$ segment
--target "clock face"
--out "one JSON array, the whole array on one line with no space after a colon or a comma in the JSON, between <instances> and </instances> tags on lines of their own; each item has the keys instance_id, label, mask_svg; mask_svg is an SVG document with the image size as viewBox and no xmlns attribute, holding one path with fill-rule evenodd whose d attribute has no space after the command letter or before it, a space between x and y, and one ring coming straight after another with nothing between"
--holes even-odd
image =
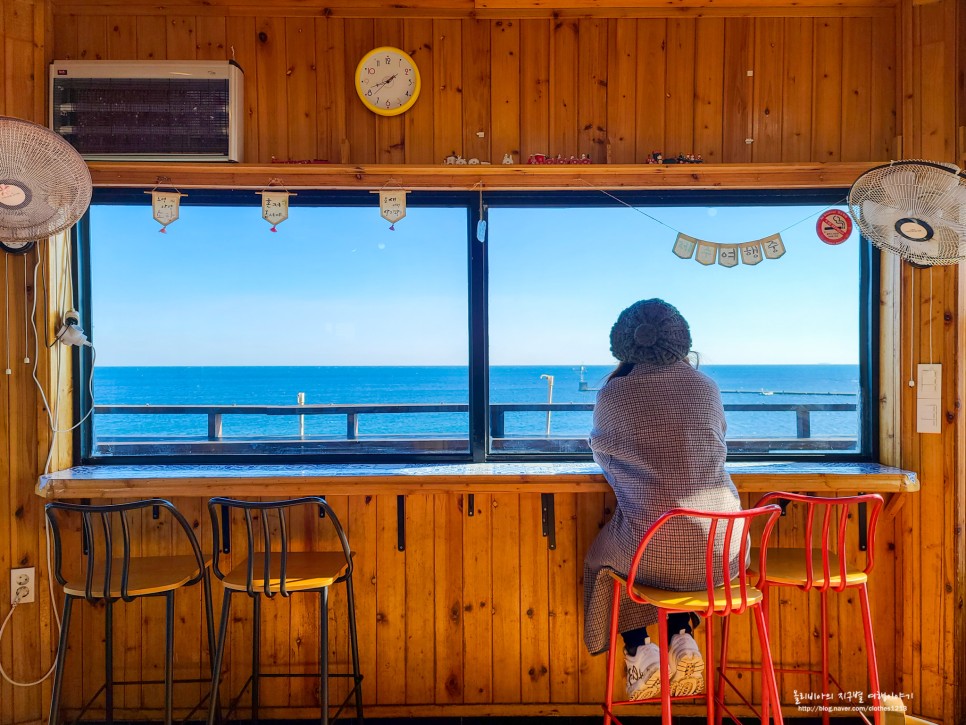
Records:
<instances>
[{"instance_id":1,"label":"clock face","mask_svg":"<svg viewBox=\"0 0 966 725\"><path fill-rule=\"evenodd\" d=\"M420 78L418 69L410 56L403 51L392 47L380 47L366 54L357 66L355 77L355 86L360 98L369 109L379 114L389 116L401 114L412 106L420 92Z\"/></svg>"},{"instance_id":2,"label":"clock face","mask_svg":"<svg viewBox=\"0 0 966 725\"><path fill-rule=\"evenodd\" d=\"M30 251L34 247L35 243L34 241L12 241L10 242L0 242L0 250L13 254L24 254Z\"/></svg>"}]
</instances>

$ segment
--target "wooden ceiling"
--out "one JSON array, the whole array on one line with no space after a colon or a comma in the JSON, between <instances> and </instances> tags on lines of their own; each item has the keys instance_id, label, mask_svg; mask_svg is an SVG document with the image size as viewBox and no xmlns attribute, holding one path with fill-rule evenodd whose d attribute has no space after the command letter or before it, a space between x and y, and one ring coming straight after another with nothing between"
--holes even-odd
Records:
<instances>
[{"instance_id":1,"label":"wooden ceiling","mask_svg":"<svg viewBox=\"0 0 966 725\"><path fill-rule=\"evenodd\" d=\"M848 15L892 13L897 0L528 0L329 0L277 0L268 5L262 0L167 0L162 3L125 0L55 0L52 4L55 13L165 15L184 13L194 15L212 14L217 15L297 15L343 17L434 17L438 18L535 17L706 17ZM924 4L935 0L913 0L914 4Z\"/></svg>"}]
</instances>

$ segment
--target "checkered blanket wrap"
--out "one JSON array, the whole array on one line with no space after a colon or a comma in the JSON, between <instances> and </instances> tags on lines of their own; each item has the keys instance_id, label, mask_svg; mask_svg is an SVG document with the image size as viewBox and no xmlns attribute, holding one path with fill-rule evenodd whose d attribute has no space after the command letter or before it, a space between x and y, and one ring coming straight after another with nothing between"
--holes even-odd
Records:
<instances>
[{"instance_id":1,"label":"checkered blanket wrap","mask_svg":"<svg viewBox=\"0 0 966 725\"><path fill-rule=\"evenodd\" d=\"M717 385L709 378L683 361L664 367L637 365L628 375L608 381L598 393L590 442L595 458L617 496L616 512L591 545L584 562L585 644L593 655L608 649L613 580L606 571L612 570L627 576L634 553L648 528L668 510L679 507L732 513L741 509L738 493L724 467L726 453L724 413ZM706 520L680 518L667 523L649 545L638 570L637 583L678 591L703 590L706 586L705 553L710 527ZM634 604L622 591L618 631L623 632L657 622L657 611L653 606ZM733 575L737 575L740 538L736 531L731 544ZM719 525L715 547L720 570L725 530Z\"/></svg>"}]
</instances>

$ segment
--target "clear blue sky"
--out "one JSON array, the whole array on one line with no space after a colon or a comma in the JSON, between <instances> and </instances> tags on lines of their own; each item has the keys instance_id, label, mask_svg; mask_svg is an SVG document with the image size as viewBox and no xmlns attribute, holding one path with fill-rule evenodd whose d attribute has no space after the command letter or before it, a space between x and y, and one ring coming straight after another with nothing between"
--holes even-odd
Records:
<instances>
[{"instance_id":1,"label":"clear blue sky","mask_svg":"<svg viewBox=\"0 0 966 725\"><path fill-rule=\"evenodd\" d=\"M465 210L411 207L392 232L379 214L375 195L372 208L294 208L275 234L260 216L259 197L252 193L252 207L217 208L182 207L181 218L160 235L148 203L138 207L96 206L92 209L93 334L100 365L458 365L467 364L466 223ZM840 246L825 246L815 235L815 216L783 233L786 256L753 266L709 267L673 256L674 232L629 208L489 210L491 364L612 364L607 335L620 310L639 299L660 296L678 307L690 323L695 347L708 364L858 363L858 233ZM818 211L821 207L719 208L647 208L647 212L690 236L727 243L760 239Z\"/></svg>"}]
</instances>

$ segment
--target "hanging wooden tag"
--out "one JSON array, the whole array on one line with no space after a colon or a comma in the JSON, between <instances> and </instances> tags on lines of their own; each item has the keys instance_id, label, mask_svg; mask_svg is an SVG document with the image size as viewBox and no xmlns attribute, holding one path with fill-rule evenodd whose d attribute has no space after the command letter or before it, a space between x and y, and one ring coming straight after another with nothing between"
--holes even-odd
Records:
<instances>
[{"instance_id":1,"label":"hanging wooden tag","mask_svg":"<svg viewBox=\"0 0 966 725\"><path fill-rule=\"evenodd\" d=\"M696 249L695 260L704 265L712 265L715 263L718 247L715 243L702 240L696 240Z\"/></svg>"},{"instance_id":2,"label":"hanging wooden tag","mask_svg":"<svg viewBox=\"0 0 966 725\"><path fill-rule=\"evenodd\" d=\"M283 222L288 218L289 204L289 197L297 195L286 191L260 191L258 192L262 197L262 217L272 225L270 232L277 232L277 224Z\"/></svg>"},{"instance_id":3,"label":"hanging wooden tag","mask_svg":"<svg viewBox=\"0 0 966 725\"><path fill-rule=\"evenodd\" d=\"M407 191L395 189L397 190L381 190L379 193L380 209L380 213L383 218L390 222L390 230L394 230L394 223L400 220L406 216L406 197Z\"/></svg>"},{"instance_id":4,"label":"hanging wooden tag","mask_svg":"<svg viewBox=\"0 0 966 725\"><path fill-rule=\"evenodd\" d=\"M725 267L735 267L738 263L738 245L719 245L718 264Z\"/></svg>"},{"instance_id":5,"label":"hanging wooden tag","mask_svg":"<svg viewBox=\"0 0 966 725\"><path fill-rule=\"evenodd\" d=\"M144 193L150 193L152 197L152 202L153 218L163 226L159 231L166 234L166 226L174 222L179 218L180 198L186 195L176 191L154 191Z\"/></svg>"},{"instance_id":6,"label":"hanging wooden tag","mask_svg":"<svg viewBox=\"0 0 966 725\"><path fill-rule=\"evenodd\" d=\"M683 259L690 259L694 252L698 240L682 233L678 233L677 237L674 244L673 249L674 254Z\"/></svg>"},{"instance_id":7,"label":"hanging wooden tag","mask_svg":"<svg viewBox=\"0 0 966 725\"><path fill-rule=\"evenodd\" d=\"M763 258L760 241L745 243L740 245L741 260L744 265L757 265Z\"/></svg>"},{"instance_id":8,"label":"hanging wooden tag","mask_svg":"<svg viewBox=\"0 0 966 725\"><path fill-rule=\"evenodd\" d=\"M765 258L770 259L777 259L783 256L786 251L780 234L775 234L760 240Z\"/></svg>"}]
</instances>

